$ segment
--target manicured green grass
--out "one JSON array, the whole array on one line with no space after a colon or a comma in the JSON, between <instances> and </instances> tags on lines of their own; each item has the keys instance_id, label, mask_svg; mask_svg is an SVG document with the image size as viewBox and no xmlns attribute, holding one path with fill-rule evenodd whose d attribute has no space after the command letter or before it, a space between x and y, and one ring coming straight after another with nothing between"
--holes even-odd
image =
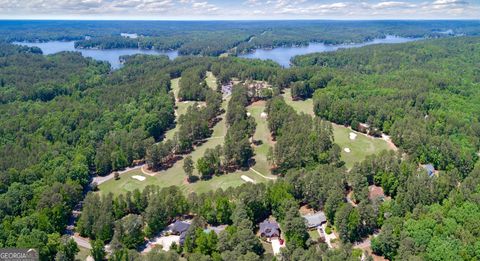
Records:
<instances>
[{"instance_id":1,"label":"manicured green grass","mask_svg":"<svg viewBox=\"0 0 480 261\"><path fill-rule=\"evenodd\" d=\"M135 189L141 190L148 185L157 185L161 187L166 187L174 185L178 186L187 194L191 192L202 193L212 190L216 190L220 188L225 189L229 187L235 187L245 183L241 178L242 175L246 175L258 183L269 181L250 170L246 171L240 171L219 176L206 181L200 181L190 184L186 182L186 175L183 169L183 159L178 161L170 168L164 171L160 171L153 176L145 175L138 169L122 174L119 180L110 180L100 185L99 188L101 193L112 193L115 195L122 194ZM222 121L218 122L214 128L212 138L208 140L203 144L199 146L190 154L195 162L202 156L207 148L213 148L219 145L223 145L223 138L226 132L225 120L223 120L225 115L222 115ZM135 175L140 175L147 178L143 181L139 181L131 177ZM195 169L193 174L198 175Z\"/></svg>"},{"instance_id":2,"label":"manicured green grass","mask_svg":"<svg viewBox=\"0 0 480 261\"><path fill-rule=\"evenodd\" d=\"M354 163L362 161L369 155L377 154L382 151L391 149L386 141L378 138L374 138L352 130L346 127L339 125L333 124L334 136L335 143L336 143L340 146L342 150L341 155L342 160L344 161L347 168L353 167ZM357 134L356 138L353 140L350 139L350 132ZM351 152L346 152L344 148L349 148Z\"/></svg>"},{"instance_id":3,"label":"manicured green grass","mask_svg":"<svg viewBox=\"0 0 480 261\"><path fill-rule=\"evenodd\" d=\"M189 184L185 181L186 175L183 169L183 158L175 163L172 167L166 170L160 171L153 176L146 175L141 172L141 170L134 170L121 175L120 180L110 180L104 183L99 186L101 193L107 193L111 192L114 194L124 193L128 191L132 191L137 188L141 190L148 185L157 185L163 187L175 185L179 186L187 192L195 187L203 187L196 184ZM203 144L195 148L195 150L190 154L195 162L201 157L203 156L206 149L215 147L223 144L223 137L215 138L215 135L223 135L225 125L223 120L214 127L214 131L211 139L208 140ZM213 185L220 185L221 181L217 181L214 177L212 180L206 181L198 181L197 183L207 182L212 183L212 190L215 189ZM139 181L132 178L135 175L141 175L147 178L143 181ZM231 179L231 177L218 177L221 179ZM195 169L193 174L199 175ZM239 186L243 181L239 180Z\"/></svg>"},{"instance_id":4,"label":"manicured green grass","mask_svg":"<svg viewBox=\"0 0 480 261\"><path fill-rule=\"evenodd\" d=\"M90 250L82 247L80 245L79 247L80 251L76 254L75 259L76 260L85 261L90 254Z\"/></svg>"},{"instance_id":5,"label":"manicured green grass","mask_svg":"<svg viewBox=\"0 0 480 261\"><path fill-rule=\"evenodd\" d=\"M378 138L374 138L352 130L344 126L333 124L334 140L341 148L341 157L348 169L350 169L357 162L361 162L369 155L376 154L384 150L392 149L385 140ZM290 94L290 89L286 89L284 95L285 101L298 112L303 112L314 116L313 109L313 100L309 99L302 101L293 101ZM350 132L357 134L356 138L353 140L350 139ZM350 149L350 152L346 152L345 148Z\"/></svg>"},{"instance_id":6,"label":"manicured green grass","mask_svg":"<svg viewBox=\"0 0 480 261\"><path fill-rule=\"evenodd\" d=\"M187 194L191 192L203 193L212 190L216 190L220 188L225 189L229 187L235 187L245 183L241 178L242 175L246 175L258 183L270 181L249 170L247 171L240 171L219 176L206 181L201 180L191 184L186 182L186 175L183 169L183 158L175 163L172 167L164 171L160 171L153 176L143 174L141 170L135 170L122 174L119 180L113 179L101 184L99 187L101 193L112 193L115 195L122 194L135 189L141 190L148 185L157 185L161 187L166 187L174 185L178 186ZM206 142L199 146L190 154L195 162L204 155L205 150L209 148L213 148L219 145L223 145L224 139L226 132L225 114L219 116L223 119L216 124L213 130L212 138L208 139ZM139 181L131 177L135 175L140 175L147 178L143 181ZM223 107L226 107L228 100L223 102ZM193 174L198 175L195 169Z\"/></svg>"},{"instance_id":7,"label":"manicured green grass","mask_svg":"<svg viewBox=\"0 0 480 261\"><path fill-rule=\"evenodd\" d=\"M271 172L270 171L270 167L268 163L267 156L269 148L273 146L271 142L270 132L267 123L267 119L262 119L261 114L265 109L265 102L256 102L248 107L247 110L255 120L257 124L255 133L253 137L255 141L262 143L254 147L255 155L254 159L256 163L253 168L264 175L268 176Z\"/></svg>"},{"instance_id":8,"label":"manicured green grass","mask_svg":"<svg viewBox=\"0 0 480 261\"><path fill-rule=\"evenodd\" d=\"M178 78L172 79L171 80L171 89L173 92L175 97L178 97L179 87L179 82L181 77Z\"/></svg>"},{"instance_id":9,"label":"manicured green grass","mask_svg":"<svg viewBox=\"0 0 480 261\"><path fill-rule=\"evenodd\" d=\"M263 178L252 170L240 171L219 176L206 181L201 180L191 184L186 181L186 175L183 169L184 158L174 164L171 168L158 172L152 176L143 174L139 169L122 174L119 180L113 179L101 184L99 187L101 193L112 193L115 195L122 194L137 189L141 190L148 185L157 185L161 187L178 186L187 194L192 192L201 193L221 188L226 189L230 187L235 187L245 183L241 178L242 174L249 177L258 183L270 181L269 179ZM264 111L265 103L256 103L247 109L255 119L257 123L257 127L254 138L258 140L262 140L262 145L255 148L255 156L256 164L253 168L267 177L274 177L270 173L267 161L267 156L269 144L269 132L265 118L261 119L260 114ZM195 162L204 155L207 148L214 148L218 145L223 145L224 140L227 130L225 113L219 116L222 120L214 126L212 136L206 142L195 148L195 150L189 154ZM172 80L172 89L175 95L178 94L178 82L179 78ZM212 73L207 72L207 82L217 82ZM145 176L145 181L139 181L131 177L136 175ZM176 128L167 132L166 137L172 137L176 130ZM227 108L229 97L222 104L223 109ZM196 168L193 174L198 175Z\"/></svg>"},{"instance_id":10,"label":"manicured green grass","mask_svg":"<svg viewBox=\"0 0 480 261\"><path fill-rule=\"evenodd\" d=\"M265 254L269 254L273 255L273 251L272 244L264 241L265 240L260 240L263 247L265 251Z\"/></svg>"},{"instance_id":11,"label":"manicured green grass","mask_svg":"<svg viewBox=\"0 0 480 261\"><path fill-rule=\"evenodd\" d=\"M312 99L293 101L291 97L291 93L290 89L285 89L283 95L286 102L288 104L294 108L298 113L302 112L313 116L314 115L313 104L313 99Z\"/></svg>"},{"instance_id":12,"label":"manicured green grass","mask_svg":"<svg viewBox=\"0 0 480 261\"><path fill-rule=\"evenodd\" d=\"M320 236L317 230L309 230L308 233L310 237L313 241L317 241L320 237Z\"/></svg>"},{"instance_id":13,"label":"manicured green grass","mask_svg":"<svg viewBox=\"0 0 480 261\"><path fill-rule=\"evenodd\" d=\"M176 104L176 119L182 115L185 114L189 106L193 106L194 102L186 101L180 101L182 102L177 101ZM179 82L180 78L176 78L171 80L171 88L175 96L175 98L178 98L179 86ZM170 130L165 133L165 139L171 139L173 138L175 133L179 130L179 124L176 124L175 128L174 128ZM204 102L198 102L198 104L204 104ZM214 77L213 75L210 77ZM216 77L215 80L216 82Z\"/></svg>"},{"instance_id":14,"label":"manicured green grass","mask_svg":"<svg viewBox=\"0 0 480 261\"><path fill-rule=\"evenodd\" d=\"M214 90L218 89L217 88L217 80L215 76L214 76L212 72L208 71L207 70L206 77L206 81L208 86Z\"/></svg>"}]
</instances>

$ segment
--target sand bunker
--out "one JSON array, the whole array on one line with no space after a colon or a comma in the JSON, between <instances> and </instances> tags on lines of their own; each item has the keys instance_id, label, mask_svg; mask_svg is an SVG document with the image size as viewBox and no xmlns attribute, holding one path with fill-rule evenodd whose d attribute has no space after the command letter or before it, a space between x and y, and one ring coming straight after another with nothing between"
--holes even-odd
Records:
<instances>
[{"instance_id":1,"label":"sand bunker","mask_svg":"<svg viewBox=\"0 0 480 261\"><path fill-rule=\"evenodd\" d=\"M350 132L349 135L350 140L355 140L357 136L357 134L353 132Z\"/></svg>"},{"instance_id":2,"label":"sand bunker","mask_svg":"<svg viewBox=\"0 0 480 261\"><path fill-rule=\"evenodd\" d=\"M255 183L255 181L249 177L244 175L243 176L242 174L241 179L247 182L254 183Z\"/></svg>"},{"instance_id":3,"label":"sand bunker","mask_svg":"<svg viewBox=\"0 0 480 261\"><path fill-rule=\"evenodd\" d=\"M344 148L344 150L345 152L350 153L351 152L350 148Z\"/></svg>"},{"instance_id":4,"label":"sand bunker","mask_svg":"<svg viewBox=\"0 0 480 261\"><path fill-rule=\"evenodd\" d=\"M132 176L132 178L140 181L144 181L146 178L147 177L136 175L134 176Z\"/></svg>"}]
</instances>

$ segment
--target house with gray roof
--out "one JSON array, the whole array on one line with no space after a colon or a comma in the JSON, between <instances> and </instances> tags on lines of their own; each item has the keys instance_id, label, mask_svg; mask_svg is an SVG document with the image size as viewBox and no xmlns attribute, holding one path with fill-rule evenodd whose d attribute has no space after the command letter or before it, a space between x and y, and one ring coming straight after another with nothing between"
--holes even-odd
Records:
<instances>
[{"instance_id":1,"label":"house with gray roof","mask_svg":"<svg viewBox=\"0 0 480 261\"><path fill-rule=\"evenodd\" d=\"M432 177L435 175L435 169L433 165L434 164L427 164L422 167L426 170L426 171L429 176Z\"/></svg>"},{"instance_id":2,"label":"house with gray roof","mask_svg":"<svg viewBox=\"0 0 480 261\"><path fill-rule=\"evenodd\" d=\"M320 211L313 214L304 215L305 222L308 228L309 229L313 229L319 227L323 224L327 222L327 219L325 214L321 211Z\"/></svg>"},{"instance_id":3,"label":"house with gray roof","mask_svg":"<svg viewBox=\"0 0 480 261\"><path fill-rule=\"evenodd\" d=\"M210 226L204 229L205 234L206 233L211 233L209 232L213 231L218 235L223 231L226 229L227 225L222 225L218 226Z\"/></svg>"},{"instance_id":4,"label":"house with gray roof","mask_svg":"<svg viewBox=\"0 0 480 261\"><path fill-rule=\"evenodd\" d=\"M271 239L280 237L280 228L278 223L274 221L270 221L267 219L259 224L259 233L262 238Z\"/></svg>"},{"instance_id":5,"label":"house with gray roof","mask_svg":"<svg viewBox=\"0 0 480 261\"><path fill-rule=\"evenodd\" d=\"M174 223L172 224L171 233L174 235L179 235L180 237L180 244L183 245L186 235L188 228L189 230L190 224L190 223L183 221L178 220Z\"/></svg>"}]
</instances>

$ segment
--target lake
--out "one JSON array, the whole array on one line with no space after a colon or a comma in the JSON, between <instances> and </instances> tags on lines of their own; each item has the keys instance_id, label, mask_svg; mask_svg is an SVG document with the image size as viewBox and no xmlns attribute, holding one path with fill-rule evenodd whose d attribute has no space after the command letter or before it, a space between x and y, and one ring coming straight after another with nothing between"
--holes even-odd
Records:
<instances>
[{"instance_id":1,"label":"lake","mask_svg":"<svg viewBox=\"0 0 480 261\"><path fill-rule=\"evenodd\" d=\"M127 55L141 54L154 55L167 55L171 59L175 59L178 55L178 51L159 51L155 50L135 49L79 49L74 47L74 41L50 41L48 42L34 43L18 42L14 42L14 44L39 47L42 51L44 55L52 54L64 51L74 51L81 52L84 57L90 57L96 60L104 61L108 61L111 65L112 69L117 69L121 67L120 56Z\"/></svg>"},{"instance_id":2,"label":"lake","mask_svg":"<svg viewBox=\"0 0 480 261\"><path fill-rule=\"evenodd\" d=\"M387 44L404 43L419 40L422 38L407 38L389 35L384 38L380 39L374 39L374 40L362 43L348 44L331 45L327 45L323 43L311 43L307 46L293 47L281 47L270 49L258 49L251 53L239 55L239 57L255 59L267 60L269 59L274 61L285 67L290 67L290 61L292 57L299 55L303 55L311 53L320 52L328 52L335 51L342 48L356 48L376 44Z\"/></svg>"},{"instance_id":3,"label":"lake","mask_svg":"<svg viewBox=\"0 0 480 261\"><path fill-rule=\"evenodd\" d=\"M351 44L327 45L323 43L312 43L307 46L293 47L281 47L270 49L258 49L251 53L239 55L239 57L265 60L269 59L274 61L285 67L290 67L290 62L291 58L297 55L301 55L318 52L324 52L335 51L342 48L356 48L376 44L386 44L403 43L418 40L422 38L409 38L387 35L385 38L372 40L368 42ZM14 42L16 44L39 47L45 55L53 54L63 51L76 51L81 52L83 56L103 61L108 61L111 65L113 69L117 69L122 66L119 57L125 55L141 54L156 55L166 55L171 59L175 59L178 55L178 51L163 51L139 49L78 49L74 47L74 41L51 41L47 42L36 43Z\"/></svg>"}]
</instances>

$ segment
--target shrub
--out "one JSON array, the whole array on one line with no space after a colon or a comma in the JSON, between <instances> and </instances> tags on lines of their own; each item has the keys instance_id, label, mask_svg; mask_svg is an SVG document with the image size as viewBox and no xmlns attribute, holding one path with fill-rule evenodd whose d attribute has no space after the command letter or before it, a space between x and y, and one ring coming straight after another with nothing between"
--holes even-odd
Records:
<instances>
[{"instance_id":1,"label":"shrub","mask_svg":"<svg viewBox=\"0 0 480 261\"><path fill-rule=\"evenodd\" d=\"M325 231L326 234L330 235L332 232L332 230L330 226L326 226Z\"/></svg>"}]
</instances>

